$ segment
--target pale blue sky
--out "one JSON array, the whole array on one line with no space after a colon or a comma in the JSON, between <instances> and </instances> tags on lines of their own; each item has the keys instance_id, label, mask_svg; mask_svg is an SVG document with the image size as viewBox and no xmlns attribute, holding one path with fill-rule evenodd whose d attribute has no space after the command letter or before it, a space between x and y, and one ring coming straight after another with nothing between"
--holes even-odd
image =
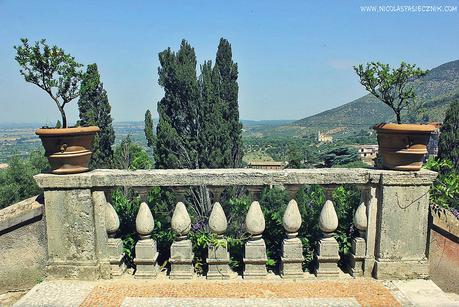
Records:
<instances>
[{"instance_id":1,"label":"pale blue sky","mask_svg":"<svg viewBox=\"0 0 459 307\"><path fill-rule=\"evenodd\" d=\"M158 53L168 47L177 49L182 38L187 39L195 48L199 63L214 58L220 36L227 38L232 43L234 60L239 63L240 111L242 119L298 119L348 102L365 94L352 70L352 65L373 60L396 64L403 60L428 69L459 58L459 13L369 13L361 12L360 5L430 4L459 6L459 1L292 1L193 1L40 1L0 0L0 123L21 122L55 123L59 116L53 103L39 87L26 83L19 74L13 47L24 36L33 41L44 37L52 44L56 44L74 56L83 64L97 63L112 106L112 115L116 121L142 120L146 109L156 110L156 105L163 93L157 82ZM77 101L67 106L70 121L75 122L77 115Z\"/></svg>"}]
</instances>

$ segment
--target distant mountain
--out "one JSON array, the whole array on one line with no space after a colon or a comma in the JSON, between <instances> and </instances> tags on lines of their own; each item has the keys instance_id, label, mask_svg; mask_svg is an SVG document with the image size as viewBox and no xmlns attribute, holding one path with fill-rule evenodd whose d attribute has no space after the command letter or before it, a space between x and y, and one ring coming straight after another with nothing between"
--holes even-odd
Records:
<instances>
[{"instance_id":1,"label":"distant mountain","mask_svg":"<svg viewBox=\"0 0 459 307\"><path fill-rule=\"evenodd\" d=\"M343 105L297 121L292 124L303 128L307 128L324 131L340 127L352 130L367 128L377 123L390 121L394 121L395 117L391 109L370 94L369 94ZM424 101L430 121L442 121L446 110L449 104L454 97L459 98L459 59L439 66L429 71L425 76L414 82L414 86L418 99Z\"/></svg>"}]
</instances>

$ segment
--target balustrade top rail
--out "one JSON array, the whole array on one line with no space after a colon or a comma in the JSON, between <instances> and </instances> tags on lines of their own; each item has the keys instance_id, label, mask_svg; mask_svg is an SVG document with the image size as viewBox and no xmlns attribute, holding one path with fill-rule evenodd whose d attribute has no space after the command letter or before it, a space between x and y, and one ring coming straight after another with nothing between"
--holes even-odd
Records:
<instances>
[{"instance_id":1,"label":"balustrade top rail","mask_svg":"<svg viewBox=\"0 0 459 307\"><path fill-rule=\"evenodd\" d=\"M34 177L40 188L50 189L90 188L126 186L135 187L164 186L249 186L272 185L294 185L317 184L323 185L354 184L364 185L371 184L396 185L430 185L437 176L436 172L425 170L414 172L408 172L361 168L351 169L340 168L324 169L300 169L266 170L240 168L242 169L170 169L138 170L132 171L128 170L100 169L84 173L68 175L38 174Z\"/></svg>"}]
</instances>

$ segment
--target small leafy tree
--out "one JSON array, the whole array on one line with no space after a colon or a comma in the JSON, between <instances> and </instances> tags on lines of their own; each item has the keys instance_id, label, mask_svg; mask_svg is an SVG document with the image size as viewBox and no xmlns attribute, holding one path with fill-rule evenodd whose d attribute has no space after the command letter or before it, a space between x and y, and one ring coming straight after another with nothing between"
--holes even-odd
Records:
<instances>
[{"instance_id":1,"label":"small leafy tree","mask_svg":"<svg viewBox=\"0 0 459 307\"><path fill-rule=\"evenodd\" d=\"M46 92L53 99L57 106L62 118L62 127L67 128L67 120L64 108L68 103L79 96L80 83L84 74L81 69L83 65L76 62L74 58L69 54L65 53L64 50L56 46L49 46L44 39L37 41L34 45L30 46L27 38L21 39L22 45L18 46L14 46L16 53L15 59L21 67L20 72L24 77L26 81L35 84Z\"/></svg>"},{"instance_id":2,"label":"small leafy tree","mask_svg":"<svg viewBox=\"0 0 459 307\"><path fill-rule=\"evenodd\" d=\"M389 65L378 62L372 62L365 65L361 64L353 67L360 79L360 83L365 87L365 89L392 109L396 115L397 123L400 124L402 112L406 111L412 114L421 107L421 104L417 103L414 88L409 84L415 79L425 75L427 71L422 70L414 64L408 64L403 61L397 69L391 69Z\"/></svg>"}]
</instances>

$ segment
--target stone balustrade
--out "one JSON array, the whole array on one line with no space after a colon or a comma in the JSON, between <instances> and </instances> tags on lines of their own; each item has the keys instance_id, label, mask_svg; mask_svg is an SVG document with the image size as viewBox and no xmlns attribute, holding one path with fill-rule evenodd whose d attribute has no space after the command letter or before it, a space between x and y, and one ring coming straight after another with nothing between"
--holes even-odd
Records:
<instances>
[{"instance_id":1,"label":"stone balustrade","mask_svg":"<svg viewBox=\"0 0 459 307\"><path fill-rule=\"evenodd\" d=\"M34 177L45 193L45 211L48 239L48 275L59 278L98 279L121 275L125 270L122 241L115 237L120 224L117 214L107 199L110 190L116 187L130 187L139 190L157 186L179 189L195 186L208 186L214 193L215 198L209 218L209 230L218 239L209 245L207 258L208 270L206 275L207 279L227 279L234 275L228 266L230 257L224 235L227 229L228 221L219 200L225 186L246 186L253 198L245 219L245 229L251 235L245 244L243 278L248 279L261 279L267 276L267 255L263 234L265 230L265 220L258 196L263 187L282 186L290 192L291 199L284 213L282 221L285 230L280 261L280 273L282 278L303 279L310 275L303 272L303 248L298 232L303 222L295 197L296 192L305 184L320 184L325 190L326 199L317 222L322 234L315 253L315 277L336 278L344 274L338 264L340 260L339 247L334 235L339 223L331 193L339 184L355 184L361 189L361 200L356 209L353 222L358 234L353 240L347 272L354 276L371 276L384 279L426 277L428 273L426 256L427 240L427 222L429 199L429 188L437 173L429 171L408 172L368 169L304 169L298 170L209 169L205 170L146 170L136 171L114 170L100 170L79 174L62 176L43 173ZM192 226L186 203L182 200L176 203L171 222L175 238L170 247L170 279L189 279L193 277L193 247L188 235ZM158 271L158 252L156 242L150 237L155 230L154 218L147 204L143 201L139 208L135 223L139 239L135 246L135 278L156 278Z\"/></svg>"}]
</instances>

